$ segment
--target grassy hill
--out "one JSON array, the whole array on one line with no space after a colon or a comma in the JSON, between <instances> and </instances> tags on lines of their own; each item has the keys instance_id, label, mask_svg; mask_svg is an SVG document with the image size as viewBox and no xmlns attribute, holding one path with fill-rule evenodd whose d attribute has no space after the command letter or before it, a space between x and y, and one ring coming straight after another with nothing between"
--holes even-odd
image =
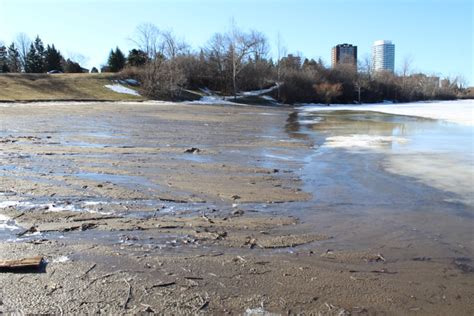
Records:
<instances>
[{"instance_id":1,"label":"grassy hill","mask_svg":"<svg viewBox=\"0 0 474 316\"><path fill-rule=\"evenodd\" d=\"M96 100L104 101L106 100L115 101L138 100L144 100L144 97L137 96L115 92L105 87L104 85L113 84L114 76L110 74L55 74L51 75L45 74L0 74L0 102L27 101L66 100L79 100L77 101Z\"/></svg>"}]
</instances>

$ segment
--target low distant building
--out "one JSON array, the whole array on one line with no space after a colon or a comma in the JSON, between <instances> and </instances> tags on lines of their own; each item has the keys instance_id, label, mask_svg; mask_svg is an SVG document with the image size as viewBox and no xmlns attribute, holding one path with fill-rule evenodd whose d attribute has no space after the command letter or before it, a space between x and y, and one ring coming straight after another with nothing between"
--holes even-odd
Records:
<instances>
[{"instance_id":1,"label":"low distant building","mask_svg":"<svg viewBox=\"0 0 474 316\"><path fill-rule=\"evenodd\" d=\"M345 44L339 44L332 48L332 52L331 56L332 66L333 68L337 66L339 64L347 64L352 65L356 67L357 65L357 46L355 46L351 44L343 43Z\"/></svg>"},{"instance_id":2,"label":"low distant building","mask_svg":"<svg viewBox=\"0 0 474 316\"><path fill-rule=\"evenodd\" d=\"M387 40L379 40L374 42L373 46L372 55L373 69L376 71L387 71L392 73L394 72L395 58L395 45L391 41Z\"/></svg>"},{"instance_id":3,"label":"low distant building","mask_svg":"<svg viewBox=\"0 0 474 316\"><path fill-rule=\"evenodd\" d=\"M100 70L101 73L107 73L111 72L111 70L109 66L105 65L103 65Z\"/></svg>"}]
</instances>

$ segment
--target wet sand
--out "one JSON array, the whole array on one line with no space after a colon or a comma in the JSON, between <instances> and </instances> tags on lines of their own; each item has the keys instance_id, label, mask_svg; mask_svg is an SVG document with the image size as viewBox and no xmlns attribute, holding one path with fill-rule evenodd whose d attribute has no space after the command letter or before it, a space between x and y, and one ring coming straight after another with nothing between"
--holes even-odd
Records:
<instances>
[{"instance_id":1,"label":"wet sand","mask_svg":"<svg viewBox=\"0 0 474 316\"><path fill-rule=\"evenodd\" d=\"M337 131L356 127L341 123L342 116L321 115L324 124L305 124L300 114L293 109L243 106L213 106L160 103L45 103L0 106L0 228L0 259L42 255L48 262L43 273L16 274L0 273L0 311L31 313L188 313L235 314L266 312L280 314L294 313L349 314L409 314L468 315L474 313L473 214L471 206L459 202L449 190L445 191L394 171L385 154L380 152L361 153L327 148L327 138L339 135ZM355 124L379 131L393 126L393 122L379 123L384 120Z\"/></svg>"}]
</instances>

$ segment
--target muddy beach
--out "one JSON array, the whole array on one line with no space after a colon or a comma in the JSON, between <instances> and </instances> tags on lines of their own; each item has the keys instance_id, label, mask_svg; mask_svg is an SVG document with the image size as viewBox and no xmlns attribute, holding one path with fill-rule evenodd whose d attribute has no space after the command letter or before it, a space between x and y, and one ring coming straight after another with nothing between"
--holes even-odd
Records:
<instances>
[{"instance_id":1,"label":"muddy beach","mask_svg":"<svg viewBox=\"0 0 474 316\"><path fill-rule=\"evenodd\" d=\"M469 199L470 191L458 192L442 181L432 186L401 162L405 156L381 150L349 150L341 147L346 136L356 130L372 135L419 126L422 131L432 127L433 121L391 115L340 113L306 114L294 108L201 105L154 102L118 103L57 103L8 104L0 107L0 260L41 256L45 259L41 270L30 273L0 273L0 313L108 313L240 314L255 315L306 313L338 315L404 314L469 315L474 313L474 274L473 209ZM392 137L382 139L381 148L403 146L404 140ZM410 160L426 158L410 151Z\"/></svg>"}]
</instances>

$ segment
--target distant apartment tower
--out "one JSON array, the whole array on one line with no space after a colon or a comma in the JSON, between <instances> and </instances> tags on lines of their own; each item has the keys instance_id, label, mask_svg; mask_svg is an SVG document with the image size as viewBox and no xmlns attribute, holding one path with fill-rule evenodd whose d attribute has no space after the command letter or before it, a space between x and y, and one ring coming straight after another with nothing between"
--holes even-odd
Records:
<instances>
[{"instance_id":1,"label":"distant apartment tower","mask_svg":"<svg viewBox=\"0 0 474 316\"><path fill-rule=\"evenodd\" d=\"M388 71L393 73L394 71L395 49L395 45L391 41L387 40L378 40L373 43L372 57L373 67L375 71Z\"/></svg>"},{"instance_id":2,"label":"distant apartment tower","mask_svg":"<svg viewBox=\"0 0 474 316\"><path fill-rule=\"evenodd\" d=\"M339 44L332 48L332 52L331 57L332 65L333 69L336 65L341 64L351 64L355 66L357 65L357 46L354 46L350 44L345 43L343 44Z\"/></svg>"}]
</instances>

